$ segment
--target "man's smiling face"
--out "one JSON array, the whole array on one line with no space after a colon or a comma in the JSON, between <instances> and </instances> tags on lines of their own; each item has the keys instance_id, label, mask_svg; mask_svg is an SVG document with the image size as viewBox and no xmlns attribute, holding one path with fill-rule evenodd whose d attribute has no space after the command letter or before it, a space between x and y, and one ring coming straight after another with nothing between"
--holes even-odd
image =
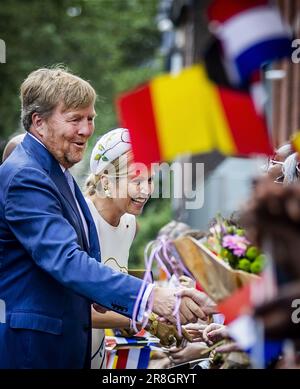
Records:
<instances>
[{"instance_id":1,"label":"man's smiling face","mask_svg":"<svg viewBox=\"0 0 300 389\"><path fill-rule=\"evenodd\" d=\"M88 140L94 131L94 119L95 115L94 104L84 108L72 109L65 111L63 105L59 104L54 110L50 117L45 120L41 137L42 142L58 162L66 168L70 168L75 164L82 160L85 149Z\"/></svg>"}]
</instances>

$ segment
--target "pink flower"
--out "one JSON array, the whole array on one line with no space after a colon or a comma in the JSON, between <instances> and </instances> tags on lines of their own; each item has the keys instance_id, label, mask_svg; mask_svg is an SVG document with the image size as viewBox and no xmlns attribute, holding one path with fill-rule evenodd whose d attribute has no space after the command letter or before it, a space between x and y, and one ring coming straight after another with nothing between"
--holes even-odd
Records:
<instances>
[{"instance_id":1,"label":"pink flower","mask_svg":"<svg viewBox=\"0 0 300 389\"><path fill-rule=\"evenodd\" d=\"M247 249L247 247L250 243L245 237L237 235L225 235L222 242L223 246L223 247L228 248L232 250L234 255L240 257L244 255Z\"/></svg>"}]
</instances>

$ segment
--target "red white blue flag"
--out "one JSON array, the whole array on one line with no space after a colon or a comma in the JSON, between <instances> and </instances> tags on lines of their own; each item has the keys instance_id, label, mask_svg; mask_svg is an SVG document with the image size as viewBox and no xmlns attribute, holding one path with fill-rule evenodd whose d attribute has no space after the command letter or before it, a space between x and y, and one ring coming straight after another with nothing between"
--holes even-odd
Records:
<instances>
[{"instance_id":1,"label":"red white blue flag","mask_svg":"<svg viewBox=\"0 0 300 389\"><path fill-rule=\"evenodd\" d=\"M214 0L208 9L208 15L211 29L214 34L221 42L223 50L225 66L231 81L237 84L241 84L248 83L251 79L253 74L256 70L260 69L263 64L291 55L292 49L291 45L292 39L292 35L290 27L282 20L279 10L275 5L271 5L268 0Z\"/></svg>"},{"instance_id":2,"label":"red white blue flag","mask_svg":"<svg viewBox=\"0 0 300 389\"><path fill-rule=\"evenodd\" d=\"M149 362L150 358L151 348L147 346L140 348L127 348L115 350L108 350L108 358L107 369L147 369Z\"/></svg>"}]
</instances>

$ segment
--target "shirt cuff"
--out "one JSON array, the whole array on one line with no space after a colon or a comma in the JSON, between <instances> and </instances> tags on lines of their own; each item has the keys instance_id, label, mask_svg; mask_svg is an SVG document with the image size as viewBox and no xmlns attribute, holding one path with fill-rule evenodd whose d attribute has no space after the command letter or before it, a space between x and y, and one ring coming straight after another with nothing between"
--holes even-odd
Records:
<instances>
[{"instance_id":1,"label":"shirt cuff","mask_svg":"<svg viewBox=\"0 0 300 389\"><path fill-rule=\"evenodd\" d=\"M143 295L142 302L141 302L137 317L137 321L139 322L143 322L145 312L149 298L154 287L154 284L149 284L146 289Z\"/></svg>"}]
</instances>

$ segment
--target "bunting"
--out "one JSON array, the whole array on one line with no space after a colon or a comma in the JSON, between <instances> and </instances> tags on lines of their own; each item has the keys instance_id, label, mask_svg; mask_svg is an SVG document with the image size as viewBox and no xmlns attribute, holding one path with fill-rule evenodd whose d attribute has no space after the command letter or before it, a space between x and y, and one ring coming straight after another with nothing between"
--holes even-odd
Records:
<instances>
[{"instance_id":1,"label":"bunting","mask_svg":"<svg viewBox=\"0 0 300 389\"><path fill-rule=\"evenodd\" d=\"M149 362L150 358L151 348L147 346L140 348L127 348L115 350L108 350L108 358L107 369L147 369Z\"/></svg>"}]
</instances>

